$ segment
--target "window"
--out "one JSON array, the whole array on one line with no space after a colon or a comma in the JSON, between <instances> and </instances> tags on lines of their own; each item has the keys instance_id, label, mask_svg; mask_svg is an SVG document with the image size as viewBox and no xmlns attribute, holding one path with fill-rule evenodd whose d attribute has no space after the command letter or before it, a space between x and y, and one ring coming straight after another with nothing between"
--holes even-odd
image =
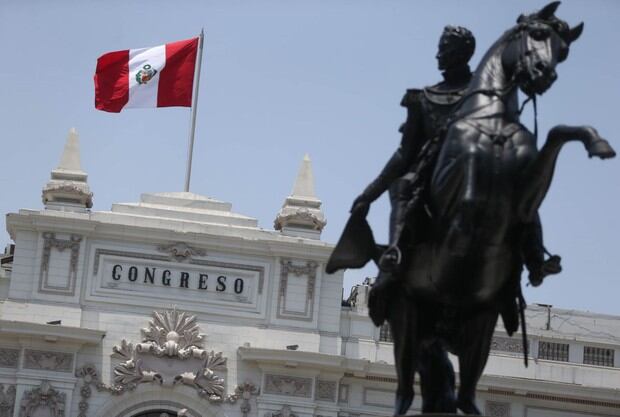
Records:
<instances>
[{"instance_id":1,"label":"window","mask_svg":"<svg viewBox=\"0 0 620 417\"><path fill-rule=\"evenodd\" d=\"M584 364L588 364L601 366L605 366L614 367L614 350L612 349L603 348L588 346L584 346Z\"/></svg>"},{"instance_id":2,"label":"window","mask_svg":"<svg viewBox=\"0 0 620 417\"><path fill-rule=\"evenodd\" d=\"M540 341L539 346L538 359L544 359L551 360L568 362L569 356L569 344L558 343L552 342L546 342Z\"/></svg>"},{"instance_id":3,"label":"window","mask_svg":"<svg viewBox=\"0 0 620 417\"><path fill-rule=\"evenodd\" d=\"M386 321L380 328L380 330L379 341L388 342L393 342L393 340L390 328L388 323Z\"/></svg>"}]
</instances>

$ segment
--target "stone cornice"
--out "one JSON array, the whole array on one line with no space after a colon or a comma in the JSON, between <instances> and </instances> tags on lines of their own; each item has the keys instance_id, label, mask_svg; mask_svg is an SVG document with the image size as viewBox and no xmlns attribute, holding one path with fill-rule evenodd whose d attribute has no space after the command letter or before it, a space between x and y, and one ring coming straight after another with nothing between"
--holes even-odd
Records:
<instances>
[{"instance_id":1,"label":"stone cornice","mask_svg":"<svg viewBox=\"0 0 620 417\"><path fill-rule=\"evenodd\" d=\"M0 320L0 338L7 337L20 337L37 338L49 342L61 342L78 344L83 345L98 345L107 332L104 331L74 327L33 323L28 322Z\"/></svg>"},{"instance_id":2,"label":"stone cornice","mask_svg":"<svg viewBox=\"0 0 620 417\"><path fill-rule=\"evenodd\" d=\"M239 347L238 352L242 360L251 361L255 362L260 365L280 365L284 366L311 369L328 370L332 373L351 373L357 376L365 376L371 374L380 377L395 377L394 366L380 363L373 363L367 360L347 358L342 356L311 352L272 349Z\"/></svg>"},{"instance_id":3,"label":"stone cornice","mask_svg":"<svg viewBox=\"0 0 620 417\"><path fill-rule=\"evenodd\" d=\"M331 253L333 245L321 241L283 236L275 232L260 229L232 227L214 224L198 224L195 230L188 230L184 227L178 227L183 221L165 219L146 219L142 225L133 216L104 212L94 212L89 214L75 213L50 212L33 210L20 210L20 213L8 213L6 223L7 231L14 240L16 230L46 231L52 229L57 232L78 233L92 238L141 242L180 241L207 247L217 246L223 250L242 253L269 256L280 255L313 259L320 261L326 259ZM106 221L98 215L111 216L110 221ZM159 223L159 227L155 226L154 220ZM112 217L119 222L111 221Z\"/></svg>"}]
</instances>

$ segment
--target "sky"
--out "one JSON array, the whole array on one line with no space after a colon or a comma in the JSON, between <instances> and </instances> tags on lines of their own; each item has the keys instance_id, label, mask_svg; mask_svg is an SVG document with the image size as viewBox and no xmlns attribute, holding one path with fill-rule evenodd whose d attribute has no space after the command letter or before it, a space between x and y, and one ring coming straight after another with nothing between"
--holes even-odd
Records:
<instances>
[{"instance_id":1,"label":"sky","mask_svg":"<svg viewBox=\"0 0 620 417\"><path fill-rule=\"evenodd\" d=\"M200 85L191 191L232 203L234 211L257 218L261 227L272 230L274 219L292 185L305 152L312 158L317 195L322 201L328 223L321 238L335 244L346 221L351 202L379 172L401 141L397 130L406 115L399 102L406 89L433 84L441 79L434 58L439 35L446 24L468 26L477 38L474 66L493 41L514 23L519 14L543 7L545 1L431 0L204 1L35 0L23 1L0 0L0 45L3 59L0 68L0 244L10 243L3 215L24 208L42 209L41 190L58 163L69 128L76 127L80 134L82 163L94 195L94 210L109 210L114 202L137 202L142 192L183 191L190 117L188 108L130 109L116 115L95 110L93 79L97 56L109 51L152 46L193 37L205 28L205 47ZM552 186L541 210L547 248L563 257L564 271L537 288L525 288L527 302L551 304L557 307L620 315L620 247L620 165L618 160L590 160L582 146L573 142L562 151ZM584 34L572 47L568 60L558 67L559 80L539 101L540 143L555 124L591 124L618 149L620 144L617 132L620 62L618 54L620 3L614 0L565 0L556 14L573 25L585 21ZM369 219L378 241L386 242L389 201L384 196L372 205ZM346 271L344 290L346 297L351 286L376 273L375 267ZM528 126L534 126L530 107L521 120Z\"/></svg>"}]
</instances>

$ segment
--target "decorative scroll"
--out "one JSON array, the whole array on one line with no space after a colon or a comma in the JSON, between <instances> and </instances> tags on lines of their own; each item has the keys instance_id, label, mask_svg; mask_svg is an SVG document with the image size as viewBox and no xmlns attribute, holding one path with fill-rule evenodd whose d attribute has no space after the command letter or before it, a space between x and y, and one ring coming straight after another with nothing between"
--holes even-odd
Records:
<instances>
[{"instance_id":1,"label":"decorative scroll","mask_svg":"<svg viewBox=\"0 0 620 417\"><path fill-rule=\"evenodd\" d=\"M181 242L167 245L161 245L157 247L158 251L168 253L171 259L181 262L190 259L194 256L206 256L206 250L197 248L189 246L185 243Z\"/></svg>"}]
</instances>

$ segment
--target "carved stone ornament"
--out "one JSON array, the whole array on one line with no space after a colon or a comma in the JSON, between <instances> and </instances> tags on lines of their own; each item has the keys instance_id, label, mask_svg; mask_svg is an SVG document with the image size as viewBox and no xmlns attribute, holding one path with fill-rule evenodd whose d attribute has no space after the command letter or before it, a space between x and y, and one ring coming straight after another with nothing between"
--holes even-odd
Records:
<instances>
[{"instance_id":1,"label":"carved stone ornament","mask_svg":"<svg viewBox=\"0 0 620 417\"><path fill-rule=\"evenodd\" d=\"M161 245L157 247L157 250L161 252L168 253L171 259L179 262L191 259L191 257L196 256L206 256L206 251L203 249L192 247L184 243L180 242L176 243L167 245Z\"/></svg>"},{"instance_id":2,"label":"carved stone ornament","mask_svg":"<svg viewBox=\"0 0 620 417\"><path fill-rule=\"evenodd\" d=\"M335 381L317 380L316 393L316 400L329 401L334 402L336 398L337 385Z\"/></svg>"},{"instance_id":3,"label":"carved stone ornament","mask_svg":"<svg viewBox=\"0 0 620 417\"><path fill-rule=\"evenodd\" d=\"M50 412L50 417L65 417L65 410L66 394L58 391L53 388L48 381L43 381L40 386L24 393L20 403L20 410L19 417L32 417L37 409L41 407L49 408Z\"/></svg>"},{"instance_id":4,"label":"carved stone ornament","mask_svg":"<svg viewBox=\"0 0 620 417\"><path fill-rule=\"evenodd\" d=\"M234 394L230 395L225 400L230 403L235 403L239 399L243 400L240 406L240 410L244 417L246 417L251 410L250 398L254 395L254 396L259 394L259 389L255 385L250 382L245 382L236 387Z\"/></svg>"},{"instance_id":5,"label":"carved stone ornament","mask_svg":"<svg viewBox=\"0 0 620 417\"><path fill-rule=\"evenodd\" d=\"M505 402L487 401L485 410L486 414L490 417L510 417L510 403Z\"/></svg>"},{"instance_id":6,"label":"carved stone ornament","mask_svg":"<svg viewBox=\"0 0 620 417\"><path fill-rule=\"evenodd\" d=\"M71 372L73 364L73 355L69 353L55 352L32 350L25 350L24 355L24 368L29 369L40 369L49 371L66 372Z\"/></svg>"},{"instance_id":7,"label":"carved stone ornament","mask_svg":"<svg viewBox=\"0 0 620 417\"><path fill-rule=\"evenodd\" d=\"M115 395L120 395L133 390L141 383L154 383L170 387L179 384L186 385L195 389L198 395L212 403L220 403L225 401L233 403L241 396L245 395L243 390L225 397L225 379L218 373L226 370L226 361L221 352L203 350L204 335L200 334L196 316L175 309L162 312L154 312L148 327L141 330L142 342L134 344L123 339L120 344L113 347L113 357L122 361L113 368L113 384L109 385L102 382L94 365L84 365L76 371L76 376L82 379L80 410L84 410L78 417L85 417L88 406L88 399L91 395L91 384L99 391L105 391ZM162 358L175 360L172 362L163 362Z\"/></svg>"},{"instance_id":8,"label":"carved stone ornament","mask_svg":"<svg viewBox=\"0 0 620 417\"><path fill-rule=\"evenodd\" d=\"M93 195L87 183L78 183L71 181L51 181L45 185L42 191L42 200L44 204L51 202L68 202L81 205L87 208L92 208L93 204Z\"/></svg>"},{"instance_id":9,"label":"carved stone ornament","mask_svg":"<svg viewBox=\"0 0 620 417\"><path fill-rule=\"evenodd\" d=\"M0 383L0 417L12 417L13 415L16 396L16 387L13 385L6 386Z\"/></svg>"},{"instance_id":10,"label":"carved stone ornament","mask_svg":"<svg viewBox=\"0 0 620 417\"><path fill-rule=\"evenodd\" d=\"M77 268L79 256L80 244L82 237L78 235L71 235L69 240L58 239L54 232L46 232L42 234L44 241L39 283L39 291L71 295L73 295L77 273ZM49 274L49 266L52 247L62 253L66 248L71 251L68 275L67 281L67 285L60 287L52 285L48 282Z\"/></svg>"},{"instance_id":11,"label":"carved stone ornament","mask_svg":"<svg viewBox=\"0 0 620 417\"><path fill-rule=\"evenodd\" d=\"M137 384L130 388L126 385L119 384L109 385L102 382L95 366L90 363L79 368L76 372L76 377L82 379L82 385L80 392L79 413L77 417L87 417L87 413L89 406L88 401L92 394L92 385L98 392L107 392L113 395L122 395L127 391L135 388ZM243 399L240 408L244 417L251 411L250 398L259 394L259 390L252 382L246 382L237 386L232 394L230 394L217 402L207 397L210 402L220 403L224 402L234 404L240 399ZM145 383L151 381L141 381Z\"/></svg>"},{"instance_id":12,"label":"carved stone ornament","mask_svg":"<svg viewBox=\"0 0 620 417\"><path fill-rule=\"evenodd\" d=\"M523 353L523 344L521 338L514 338L498 336L494 336L491 341L491 350L496 351L512 353L521 354ZM529 346L529 340L528 343Z\"/></svg>"},{"instance_id":13,"label":"carved stone ornament","mask_svg":"<svg viewBox=\"0 0 620 417\"><path fill-rule=\"evenodd\" d=\"M318 262L313 261L308 261L302 265L295 265L291 259L281 259L280 263L281 265L280 282L278 302L278 317L283 318L309 321L313 320L314 300ZM287 301L287 288L289 284L290 274L292 274L298 277L307 276L306 298L303 311L292 311L286 309Z\"/></svg>"},{"instance_id":14,"label":"carved stone ornament","mask_svg":"<svg viewBox=\"0 0 620 417\"><path fill-rule=\"evenodd\" d=\"M297 414L292 413L291 408L289 405L284 405L279 412L267 412L264 417L298 417Z\"/></svg>"},{"instance_id":15,"label":"carved stone ornament","mask_svg":"<svg viewBox=\"0 0 620 417\"><path fill-rule=\"evenodd\" d=\"M17 349L2 348L0 351L0 367L15 368L17 367L19 355L19 350Z\"/></svg>"},{"instance_id":16,"label":"carved stone ornament","mask_svg":"<svg viewBox=\"0 0 620 417\"><path fill-rule=\"evenodd\" d=\"M266 375L265 380L265 393L270 394L310 398L311 394L312 378L307 378L278 375Z\"/></svg>"}]
</instances>

